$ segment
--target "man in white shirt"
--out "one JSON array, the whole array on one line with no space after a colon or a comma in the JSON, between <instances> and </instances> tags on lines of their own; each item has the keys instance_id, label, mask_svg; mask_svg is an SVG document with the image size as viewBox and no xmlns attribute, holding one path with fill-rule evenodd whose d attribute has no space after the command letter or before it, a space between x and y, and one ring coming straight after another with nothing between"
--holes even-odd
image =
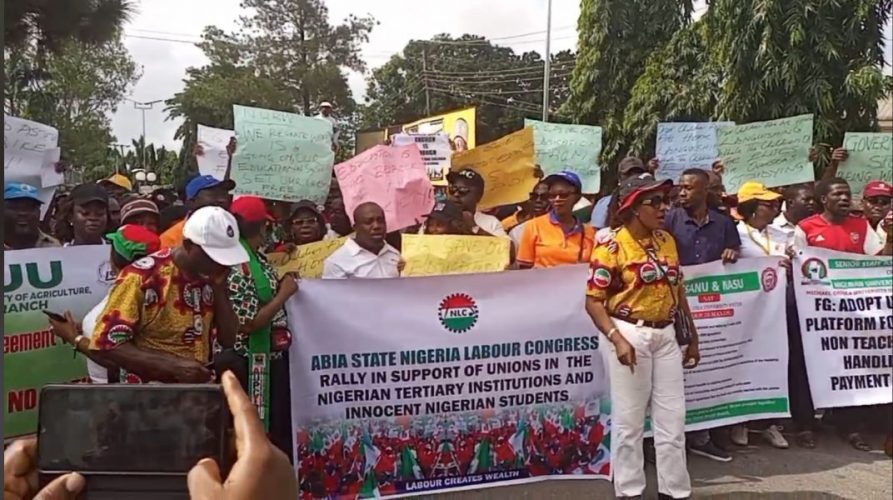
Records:
<instances>
[{"instance_id":1,"label":"man in white shirt","mask_svg":"<svg viewBox=\"0 0 893 500\"><path fill-rule=\"evenodd\" d=\"M337 154L339 133L338 123L332 114L333 108L331 103L325 101L319 104L319 109L320 113L316 117L327 121L332 125L332 148Z\"/></svg>"},{"instance_id":2,"label":"man in white shirt","mask_svg":"<svg viewBox=\"0 0 893 500\"><path fill-rule=\"evenodd\" d=\"M817 213L819 209L818 201L815 196L814 187L813 183L805 183L788 186L783 192L784 203L783 212L778 215L771 224L772 227L781 231L788 237L792 237L799 222Z\"/></svg>"},{"instance_id":3,"label":"man in white shirt","mask_svg":"<svg viewBox=\"0 0 893 500\"><path fill-rule=\"evenodd\" d=\"M355 236L349 239L324 262L322 279L371 278L398 278L403 265L399 251L385 241L387 230L383 209L375 203L368 202L359 205L355 210L353 215Z\"/></svg>"},{"instance_id":4,"label":"man in white shirt","mask_svg":"<svg viewBox=\"0 0 893 500\"><path fill-rule=\"evenodd\" d=\"M473 215L474 226L469 229L474 234L482 234L506 238L509 238L499 219L491 215L478 211L477 207L483 196L484 186L484 179L480 174L470 168L459 171L451 171L447 176L448 184L448 195L449 199L460 206L464 212L468 212Z\"/></svg>"}]
</instances>

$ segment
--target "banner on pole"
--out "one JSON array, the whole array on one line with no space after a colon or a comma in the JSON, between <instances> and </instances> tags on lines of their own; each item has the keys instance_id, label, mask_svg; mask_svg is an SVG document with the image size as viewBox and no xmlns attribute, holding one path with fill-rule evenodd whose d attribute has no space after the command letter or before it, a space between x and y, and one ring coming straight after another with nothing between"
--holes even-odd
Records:
<instances>
[{"instance_id":1,"label":"banner on pole","mask_svg":"<svg viewBox=\"0 0 893 500\"><path fill-rule=\"evenodd\" d=\"M43 309L61 314L68 309L79 320L104 297L115 276L109 264L109 246L97 245L5 251L4 302L4 390L5 398L4 439L36 432L38 396L41 386L51 383L64 383L83 380L87 374L85 359L81 356L73 357L71 346L61 343L49 329L49 323Z\"/></svg>"},{"instance_id":2,"label":"banner on pole","mask_svg":"<svg viewBox=\"0 0 893 500\"><path fill-rule=\"evenodd\" d=\"M762 419L789 417L788 384L788 355L785 313L785 271L779 267L780 257L764 257L740 260L733 264L711 263L684 267L686 296L699 334L701 361L697 368L685 371L686 405L686 429L692 431Z\"/></svg>"},{"instance_id":3,"label":"banner on pole","mask_svg":"<svg viewBox=\"0 0 893 500\"><path fill-rule=\"evenodd\" d=\"M794 263L794 280L804 353L812 398L816 408L826 408L886 404L892 403L891 380L893 374L893 297L890 292L893 285L893 259L886 257L865 256L810 247L802 250Z\"/></svg>"},{"instance_id":4,"label":"banner on pole","mask_svg":"<svg viewBox=\"0 0 893 500\"><path fill-rule=\"evenodd\" d=\"M394 495L474 488L558 477L609 478L609 405L601 403L609 385L600 353L600 337L584 310L586 265L512 273L375 280L304 280L300 290L287 304L290 330L297 335L290 352L293 429L295 433L295 463L303 488L330 496ZM326 482L327 474L340 476L341 482ZM344 314L343 304L351 304L351 314Z\"/></svg>"}]
</instances>

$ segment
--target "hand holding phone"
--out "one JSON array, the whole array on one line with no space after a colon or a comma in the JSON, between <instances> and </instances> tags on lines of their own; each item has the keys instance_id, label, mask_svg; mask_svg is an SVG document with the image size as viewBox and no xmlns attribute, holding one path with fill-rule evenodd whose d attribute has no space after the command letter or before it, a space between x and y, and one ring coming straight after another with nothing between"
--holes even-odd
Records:
<instances>
[{"instance_id":1,"label":"hand holding phone","mask_svg":"<svg viewBox=\"0 0 893 500\"><path fill-rule=\"evenodd\" d=\"M190 470L187 479L190 496L194 499L242 498L261 498L267 500L292 500L299 497L296 476L285 454L273 445L267 437L256 410L235 376L232 372L228 371L222 375L222 385L228 405L232 414L235 431L236 448L238 457L224 483L218 463L212 459L203 459Z\"/></svg>"}]
</instances>

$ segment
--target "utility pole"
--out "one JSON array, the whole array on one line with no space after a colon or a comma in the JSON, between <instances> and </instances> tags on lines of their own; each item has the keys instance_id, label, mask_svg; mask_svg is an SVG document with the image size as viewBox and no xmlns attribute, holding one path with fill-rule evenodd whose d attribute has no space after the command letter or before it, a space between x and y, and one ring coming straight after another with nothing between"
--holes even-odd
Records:
<instances>
[{"instance_id":1,"label":"utility pole","mask_svg":"<svg viewBox=\"0 0 893 500\"><path fill-rule=\"evenodd\" d=\"M142 126L143 150L140 155L140 167L144 169L146 168L145 162L146 140L146 110L152 109L154 105L163 102L163 100L157 100L146 102L140 102L129 99L133 104L135 109L142 111Z\"/></svg>"},{"instance_id":2,"label":"utility pole","mask_svg":"<svg viewBox=\"0 0 893 500\"><path fill-rule=\"evenodd\" d=\"M544 58L545 62L544 66L543 97L543 101L542 118L543 122L547 122L549 118L549 101L550 79L550 50L551 26L552 0L548 0L547 9L547 19L546 42L545 53Z\"/></svg>"},{"instance_id":3,"label":"utility pole","mask_svg":"<svg viewBox=\"0 0 893 500\"><path fill-rule=\"evenodd\" d=\"M430 107L430 95L427 80L427 70L426 61L427 59L426 54L426 50L423 46L422 53L423 78L425 90L426 110L426 116L430 116L431 112Z\"/></svg>"}]
</instances>

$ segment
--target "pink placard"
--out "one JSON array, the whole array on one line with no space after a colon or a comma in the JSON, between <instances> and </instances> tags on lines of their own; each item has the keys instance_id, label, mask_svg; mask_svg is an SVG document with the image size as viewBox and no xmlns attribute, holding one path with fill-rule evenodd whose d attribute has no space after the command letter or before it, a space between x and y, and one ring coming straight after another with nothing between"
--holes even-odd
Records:
<instances>
[{"instance_id":1,"label":"pink placard","mask_svg":"<svg viewBox=\"0 0 893 500\"><path fill-rule=\"evenodd\" d=\"M427 215L434 206L434 189L428 176L426 167L416 144L398 147L379 145L345 162L335 165L334 169L340 186L348 216L353 220L353 212L357 206L365 202L375 202L383 208L386 217L387 231L392 232L414 225L422 221L422 216Z\"/></svg>"}]
</instances>

